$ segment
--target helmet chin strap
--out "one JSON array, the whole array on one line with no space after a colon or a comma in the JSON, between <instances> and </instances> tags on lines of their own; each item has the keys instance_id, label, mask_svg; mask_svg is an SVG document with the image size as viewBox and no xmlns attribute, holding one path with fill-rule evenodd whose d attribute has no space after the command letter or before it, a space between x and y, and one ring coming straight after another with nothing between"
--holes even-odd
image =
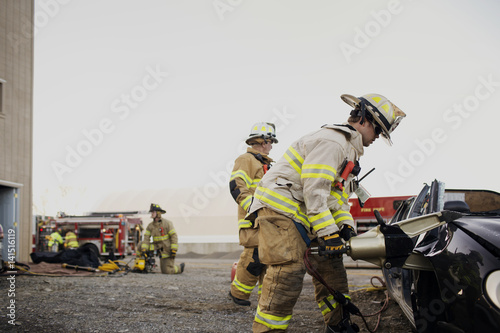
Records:
<instances>
[{"instance_id":1,"label":"helmet chin strap","mask_svg":"<svg viewBox=\"0 0 500 333\"><path fill-rule=\"evenodd\" d=\"M366 104L366 100L362 99L361 100L359 104L355 109L351 111L350 115L356 117L361 117L360 124L363 125L363 123L366 121L364 120L373 121L369 119L372 118L369 113L368 113Z\"/></svg>"}]
</instances>

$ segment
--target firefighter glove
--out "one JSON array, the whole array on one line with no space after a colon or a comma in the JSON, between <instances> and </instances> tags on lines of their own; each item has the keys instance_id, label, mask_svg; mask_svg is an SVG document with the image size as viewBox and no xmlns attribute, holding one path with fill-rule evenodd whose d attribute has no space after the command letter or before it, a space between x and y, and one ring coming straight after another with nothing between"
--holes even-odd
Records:
<instances>
[{"instance_id":1,"label":"firefighter glove","mask_svg":"<svg viewBox=\"0 0 500 333\"><path fill-rule=\"evenodd\" d=\"M352 237L358 236L357 235L357 234L352 226L348 225L349 224L345 224L342 227L341 231L340 229L340 237L346 241L346 242Z\"/></svg>"},{"instance_id":2,"label":"firefighter glove","mask_svg":"<svg viewBox=\"0 0 500 333\"><path fill-rule=\"evenodd\" d=\"M346 252L346 248L340 237L338 232L324 237L322 237L323 243L319 248L319 255L325 255L329 257L329 258L342 257L342 254Z\"/></svg>"},{"instance_id":3,"label":"firefighter glove","mask_svg":"<svg viewBox=\"0 0 500 333\"><path fill-rule=\"evenodd\" d=\"M171 249L170 252L170 256L171 258L175 258L176 256L176 254L177 250L175 249Z\"/></svg>"}]
</instances>

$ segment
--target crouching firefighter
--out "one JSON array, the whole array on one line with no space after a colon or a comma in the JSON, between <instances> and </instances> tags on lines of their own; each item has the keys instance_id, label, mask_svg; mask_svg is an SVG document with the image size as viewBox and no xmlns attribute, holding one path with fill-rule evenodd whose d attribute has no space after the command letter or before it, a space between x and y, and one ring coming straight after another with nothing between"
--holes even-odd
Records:
<instances>
[{"instance_id":1,"label":"crouching firefighter","mask_svg":"<svg viewBox=\"0 0 500 333\"><path fill-rule=\"evenodd\" d=\"M176 265L174 264L176 255L178 248L178 238L172 222L161 217L161 215L167 213L156 204L151 204L149 211L153 220L147 227L144 233L144 238L141 244L141 251L144 252L150 250L151 238L152 240L153 250L156 251L160 258L160 266L162 274L181 274L184 270L185 264Z\"/></svg>"},{"instance_id":2,"label":"crouching firefighter","mask_svg":"<svg viewBox=\"0 0 500 333\"><path fill-rule=\"evenodd\" d=\"M258 253L258 230L254 228L253 223L245 218L253 199L253 195L258 184L271 165L273 161L268 155L271 149L273 144L278 142L275 133L275 126L271 123L261 122L253 125L249 136L246 142L250 147L247 148L247 152L241 155L235 160L235 164L230 179L230 191L232 196L238 205L238 215L239 237L240 244L244 247L237 264L236 273L232 282L229 294L230 298L238 305L247 306L251 304L249 300L252 291L258 282L259 287L258 294L260 295L262 283L265 272L265 266L260 263Z\"/></svg>"},{"instance_id":3,"label":"crouching firefighter","mask_svg":"<svg viewBox=\"0 0 500 333\"><path fill-rule=\"evenodd\" d=\"M253 324L253 332L286 331L293 314L293 309L300 295L307 266L303 258L309 246L313 245L335 250L344 247L342 239L347 240L356 235L353 218L349 211L348 198L356 189L358 183L356 177L360 170L359 159L366 148L381 135L390 143L390 133L394 130L405 114L385 97L377 94L369 94L358 98L350 95L341 95L342 99L353 108L346 123L332 125L325 125L318 130L304 136L293 143L281 158L263 178L256 190L248 218L255 218L259 239L258 249L260 261L267 266L260 298ZM341 256L332 251L335 255L310 257L310 264L318 274L313 276L315 299L323 315L327 332L352 332L353 328L346 323L343 311L354 310L349 301L347 275Z\"/></svg>"}]
</instances>

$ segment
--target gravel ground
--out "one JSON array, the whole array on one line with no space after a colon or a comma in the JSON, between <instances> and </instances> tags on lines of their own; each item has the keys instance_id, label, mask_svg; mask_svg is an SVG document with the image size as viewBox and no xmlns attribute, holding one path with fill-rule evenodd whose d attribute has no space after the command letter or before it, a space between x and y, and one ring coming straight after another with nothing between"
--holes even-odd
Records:
<instances>
[{"instance_id":1,"label":"gravel ground","mask_svg":"<svg viewBox=\"0 0 500 333\"><path fill-rule=\"evenodd\" d=\"M186 262L186 271L180 275L161 275L158 268L152 273L133 273L103 276L16 276L14 284L4 276L0 277L1 294L0 331L7 332L250 332L257 303L256 294L252 294L250 307L237 306L229 300L228 295L233 258L185 258L176 260ZM303 291L295 308L289 332L324 332L322 317L314 301L311 278L306 275ZM380 276L380 270L369 270L347 269L354 302L364 314L373 313L379 310L385 298L384 291L355 290L369 283L371 274ZM395 302L390 301L387 310L382 313L382 320L377 332L410 333L410 326ZM11 301L15 300L15 325L10 324L7 309ZM363 332L368 332L359 317L353 317ZM375 328L377 316L368 317L370 328ZM15 295L9 295L9 290L15 288ZM125 262L133 259L126 257Z\"/></svg>"}]
</instances>

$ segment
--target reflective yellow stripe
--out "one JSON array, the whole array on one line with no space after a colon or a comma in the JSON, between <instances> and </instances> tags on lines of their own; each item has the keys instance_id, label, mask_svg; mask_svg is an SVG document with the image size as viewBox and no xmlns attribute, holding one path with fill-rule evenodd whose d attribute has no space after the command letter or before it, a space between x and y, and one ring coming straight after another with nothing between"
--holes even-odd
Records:
<instances>
[{"instance_id":1,"label":"reflective yellow stripe","mask_svg":"<svg viewBox=\"0 0 500 333\"><path fill-rule=\"evenodd\" d=\"M248 188L250 188L252 184L252 180L247 174L244 170L237 170L232 172L230 180L232 181L233 180L237 178L241 178L245 183Z\"/></svg>"},{"instance_id":2,"label":"reflective yellow stripe","mask_svg":"<svg viewBox=\"0 0 500 333\"><path fill-rule=\"evenodd\" d=\"M309 219L311 223L314 230L316 231L327 226L335 223L336 222L332 216L331 211L327 210L323 212L314 216Z\"/></svg>"},{"instance_id":3,"label":"reflective yellow stripe","mask_svg":"<svg viewBox=\"0 0 500 333\"><path fill-rule=\"evenodd\" d=\"M304 160L296 150L291 147L290 146L286 152L285 151L284 157L289 163L297 172L297 173L301 174L302 166Z\"/></svg>"},{"instance_id":4,"label":"reflective yellow stripe","mask_svg":"<svg viewBox=\"0 0 500 333\"><path fill-rule=\"evenodd\" d=\"M261 180L260 178L257 178L253 180L251 185L250 188L256 188Z\"/></svg>"},{"instance_id":5,"label":"reflective yellow stripe","mask_svg":"<svg viewBox=\"0 0 500 333\"><path fill-rule=\"evenodd\" d=\"M309 229L310 223L306 215L301 212L298 204L292 200L281 195L267 188L258 187L254 195L254 197L286 213L292 214L298 219L304 223Z\"/></svg>"},{"instance_id":6,"label":"reflective yellow stripe","mask_svg":"<svg viewBox=\"0 0 500 333\"><path fill-rule=\"evenodd\" d=\"M237 277L236 275L232 283L238 290L244 293L249 294L251 293L255 286L256 285L252 286L246 285L238 281Z\"/></svg>"},{"instance_id":7,"label":"reflective yellow stripe","mask_svg":"<svg viewBox=\"0 0 500 333\"><path fill-rule=\"evenodd\" d=\"M144 233L144 236L150 236L151 234L152 233L148 230L147 229Z\"/></svg>"},{"instance_id":8,"label":"reflective yellow stripe","mask_svg":"<svg viewBox=\"0 0 500 333\"><path fill-rule=\"evenodd\" d=\"M260 323L267 327L271 328L272 329L277 329L286 330L292 317L292 315L287 316L283 317L276 316L264 313L261 311L259 306L258 305L256 314L254 319L255 321Z\"/></svg>"},{"instance_id":9,"label":"reflective yellow stripe","mask_svg":"<svg viewBox=\"0 0 500 333\"><path fill-rule=\"evenodd\" d=\"M176 250L178 249L178 244L171 244L171 249Z\"/></svg>"},{"instance_id":10,"label":"reflective yellow stripe","mask_svg":"<svg viewBox=\"0 0 500 333\"><path fill-rule=\"evenodd\" d=\"M344 204L348 203L349 197L347 193L344 192L346 191L342 191L342 193L338 193L340 192L336 190L333 190L329 193L333 196L338 200L338 204L341 206Z\"/></svg>"},{"instance_id":11,"label":"reflective yellow stripe","mask_svg":"<svg viewBox=\"0 0 500 333\"><path fill-rule=\"evenodd\" d=\"M168 232L169 237L170 236L176 233L175 229L172 229L172 230Z\"/></svg>"},{"instance_id":12,"label":"reflective yellow stripe","mask_svg":"<svg viewBox=\"0 0 500 333\"><path fill-rule=\"evenodd\" d=\"M241 201L240 205L246 212L252 201L253 196L251 194Z\"/></svg>"},{"instance_id":13,"label":"reflective yellow stripe","mask_svg":"<svg viewBox=\"0 0 500 333\"><path fill-rule=\"evenodd\" d=\"M339 210L333 213L332 214L336 224L340 223L338 222L349 221L353 221L353 217L352 216L348 211Z\"/></svg>"},{"instance_id":14,"label":"reflective yellow stripe","mask_svg":"<svg viewBox=\"0 0 500 333\"><path fill-rule=\"evenodd\" d=\"M331 311L327 304L323 300L318 303L318 305L323 315L324 315ZM335 301L334 302L334 298L331 294L327 297L327 301L330 302L330 303L334 309L338 306L339 303ZM344 294L344 295L347 299L351 299L352 298L348 295Z\"/></svg>"},{"instance_id":15,"label":"reflective yellow stripe","mask_svg":"<svg viewBox=\"0 0 500 333\"><path fill-rule=\"evenodd\" d=\"M252 225L251 221L243 219L241 219L240 221L239 219L238 227L241 228L248 228L252 227Z\"/></svg>"},{"instance_id":16,"label":"reflective yellow stripe","mask_svg":"<svg viewBox=\"0 0 500 333\"><path fill-rule=\"evenodd\" d=\"M307 164L303 165L301 177L302 179L307 178L321 178L326 179L333 182L335 179L336 174L336 170L332 167L328 165L320 164Z\"/></svg>"},{"instance_id":17,"label":"reflective yellow stripe","mask_svg":"<svg viewBox=\"0 0 500 333\"><path fill-rule=\"evenodd\" d=\"M169 235L162 235L164 236L159 236L153 237L153 241L156 242L164 241L169 239L170 238Z\"/></svg>"}]
</instances>

